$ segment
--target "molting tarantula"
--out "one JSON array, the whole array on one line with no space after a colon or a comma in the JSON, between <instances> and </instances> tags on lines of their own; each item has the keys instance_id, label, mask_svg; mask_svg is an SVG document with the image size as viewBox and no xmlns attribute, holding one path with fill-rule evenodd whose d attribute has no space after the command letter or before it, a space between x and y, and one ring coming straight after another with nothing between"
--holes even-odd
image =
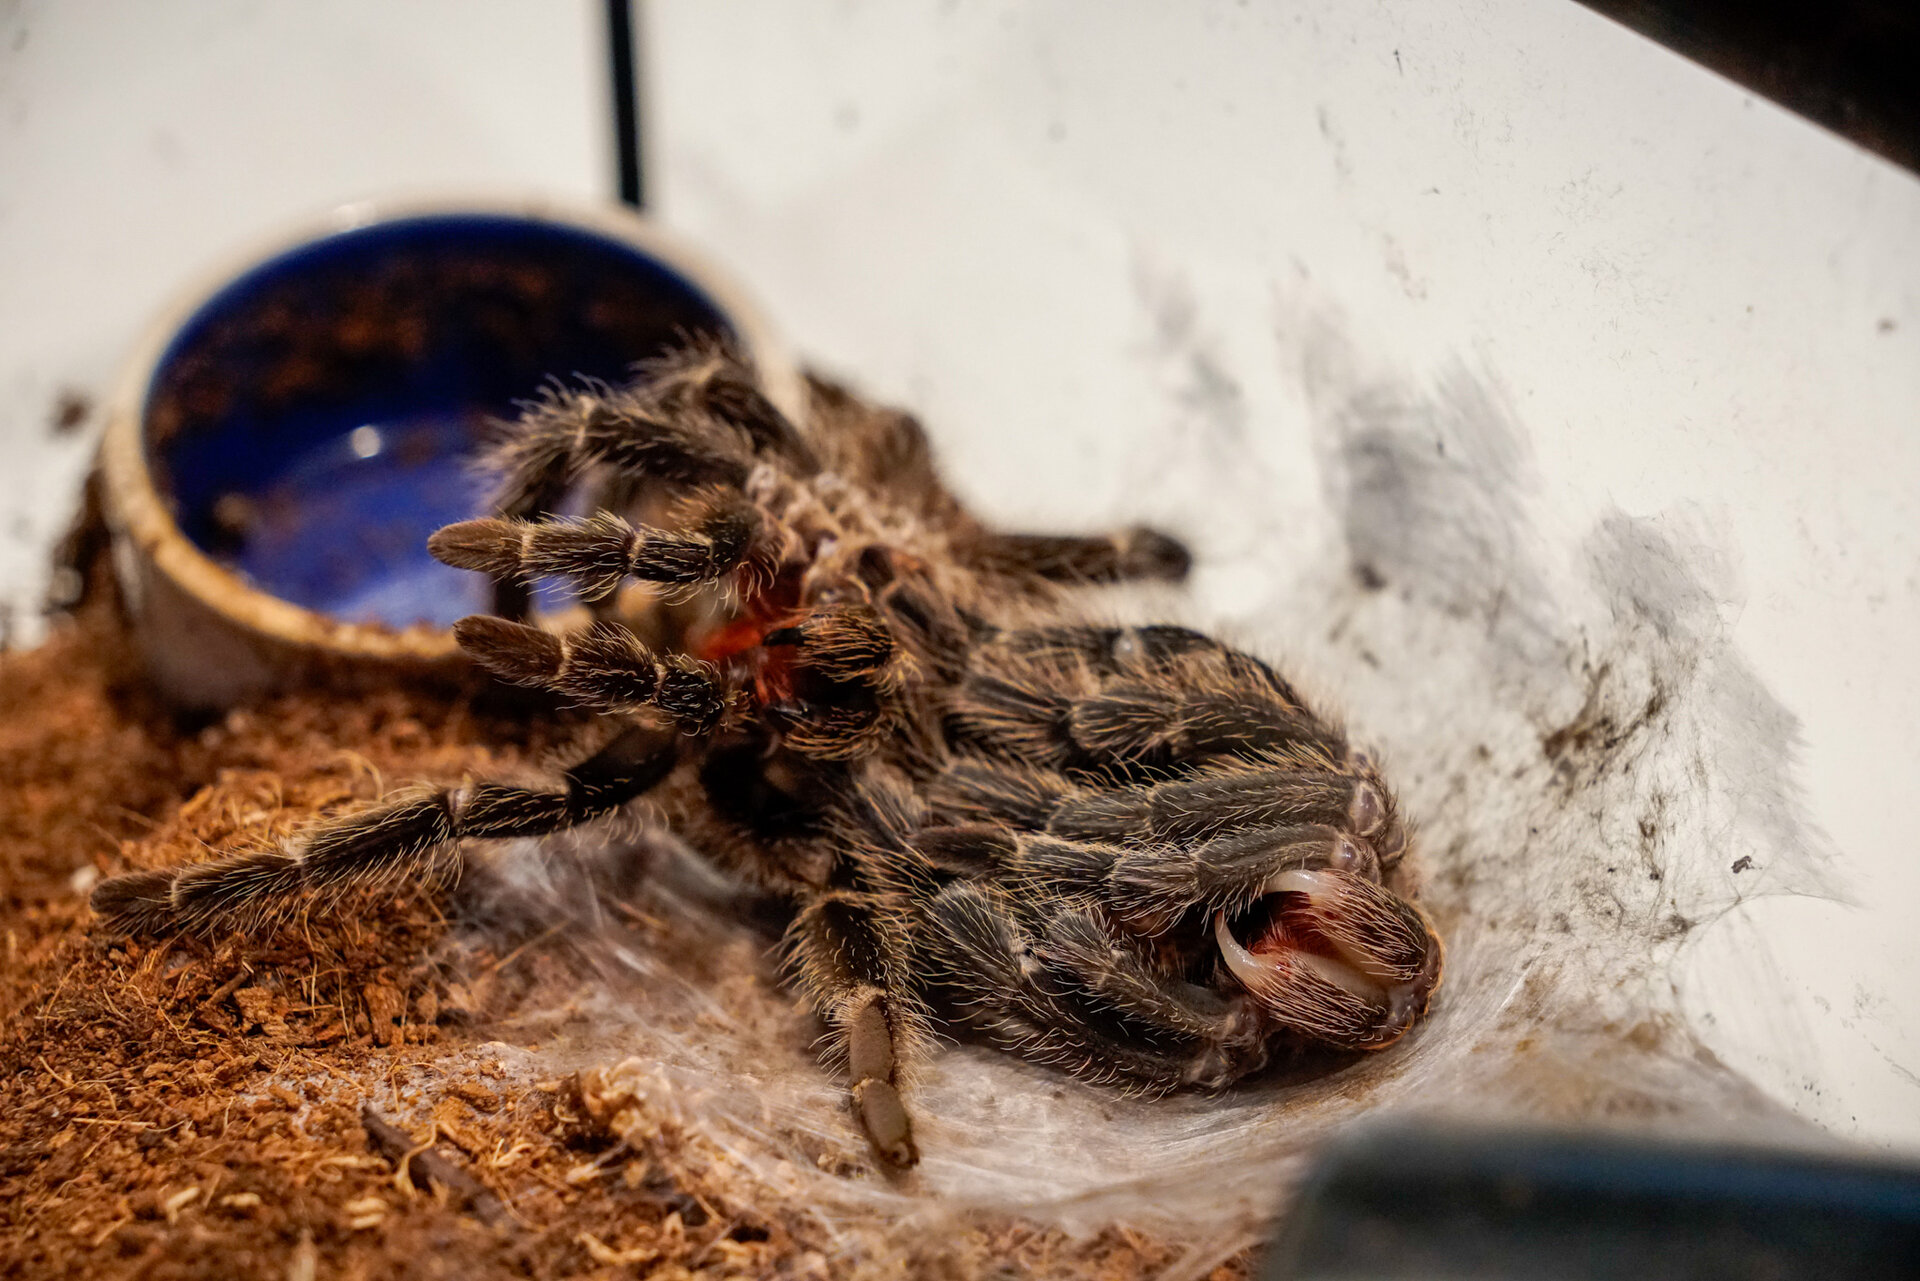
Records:
<instances>
[{"instance_id":1,"label":"molting tarantula","mask_svg":"<svg viewBox=\"0 0 1920 1281\"><path fill-rule=\"evenodd\" d=\"M504 616L469 616L454 628L462 649L492 674L620 719L612 741L541 789L481 781L402 795L310 828L286 846L103 882L92 903L118 929L248 928L294 896L429 875L450 865L462 840L538 836L592 820L649 793L674 831L723 869L793 901L785 945L796 981L831 1029L859 1124L885 1162L905 1168L918 1157L899 1086L939 1016L973 1026L1001 1045L1091 1078L1155 1090L1222 1088L1304 1045L1373 1050L1395 1041L1424 1011L1439 977L1440 945L1422 912L1381 882L1406 852L1407 831L1373 763L1264 662L1180 626L1095 626L1072 603L1078 585L1185 576L1185 548L1147 528L1097 538L1007 534L984 527L942 486L917 423L821 386L805 431L789 422L726 351L700 346L661 361L633 387L549 390L497 445L500 515L441 528L429 545L442 562L494 576L500 613L524 617L535 579L568 579L600 619L565 636ZM631 578L653 586L654 608L616 622L618 590ZM583 520L553 514L582 489L595 507Z\"/></svg>"}]
</instances>

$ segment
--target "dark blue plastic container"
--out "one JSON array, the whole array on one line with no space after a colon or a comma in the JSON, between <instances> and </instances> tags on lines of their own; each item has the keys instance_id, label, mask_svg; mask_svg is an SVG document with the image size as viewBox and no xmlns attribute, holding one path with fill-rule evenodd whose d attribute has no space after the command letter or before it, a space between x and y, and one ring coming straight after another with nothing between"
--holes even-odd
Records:
<instances>
[{"instance_id":1,"label":"dark blue plastic container","mask_svg":"<svg viewBox=\"0 0 1920 1281\"><path fill-rule=\"evenodd\" d=\"M487 606L487 583L433 562L424 547L434 528L482 510L485 485L471 464L494 423L550 381L583 378L622 380L636 363L691 335L740 339L719 304L669 265L628 243L564 223L482 212L405 217L341 232L263 262L218 291L180 328L156 366L145 405L147 461L180 529L198 548L265 593L347 622L442 625Z\"/></svg>"}]
</instances>

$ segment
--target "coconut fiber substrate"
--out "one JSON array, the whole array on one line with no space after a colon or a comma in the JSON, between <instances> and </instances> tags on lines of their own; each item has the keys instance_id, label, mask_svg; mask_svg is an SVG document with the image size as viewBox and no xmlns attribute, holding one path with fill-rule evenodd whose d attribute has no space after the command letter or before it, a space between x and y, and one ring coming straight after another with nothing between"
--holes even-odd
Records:
<instances>
[{"instance_id":1,"label":"coconut fiber substrate","mask_svg":"<svg viewBox=\"0 0 1920 1281\"><path fill-rule=\"evenodd\" d=\"M567 748L581 724L489 703L489 693L386 688L345 697L318 690L284 696L205 722L183 721L144 689L130 638L110 603L94 602L33 651L0 654L0 1277L436 1277L981 1275L1138 1277L1192 1269L1193 1255L1117 1225L1079 1232L978 1213L926 1233L862 1232L856 1216L823 1214L813 1188L822 1175L854 1185L883 1182L853 1142L819 1146L808 1181L769 1179L764 1164L714 1139L615 1069L619 1053L558 1073L540 1045L596 1018L574 998L592 978L550 923L494 914L482 929L458 923L457 890L418 887L330 915L299 915L263 936L135 942L97 932L86 892L104 874L179 864L284 835L319 815L409 781L523 769ZM809 1058L806 1017L751 947L705 959L710 967L745 957L737 982L775 1010L781 1054ZM629 914L671 948L673 929L601 889L601 908ZM1198 1274L1244 1276L1244 1254Z\"/></svg>"}]
</instances>

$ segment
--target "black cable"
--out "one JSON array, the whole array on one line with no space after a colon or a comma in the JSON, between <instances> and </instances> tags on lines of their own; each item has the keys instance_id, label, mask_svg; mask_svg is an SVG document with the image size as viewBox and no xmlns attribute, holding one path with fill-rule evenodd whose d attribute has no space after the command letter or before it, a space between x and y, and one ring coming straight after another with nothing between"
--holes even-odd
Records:
<instances>
[{"instance_id":1,"label":"black cable","mask_svg":"<svg viewBox=\"0 0 1920 1281\"><path fill-rule=\"evenodd\" d=\"M1920 9L1908 0L1581 0L1586 6L1898 164L1920 172L1920 74L1915 70L1920 54Z\"/></svg>"},{"instance_id":2,"label":"black cable","mask_svg":"<svg viewBox=\"0 0 1920 1281\"><path fill-rule=\"evenodd\" d=\"M607 33L610 56L610 86L612 97L615 147L618 171L620 201L635 209L644 209L645 193L641 161L635 45L631 0L607 0Z\"/></svg>"}]
</instances>

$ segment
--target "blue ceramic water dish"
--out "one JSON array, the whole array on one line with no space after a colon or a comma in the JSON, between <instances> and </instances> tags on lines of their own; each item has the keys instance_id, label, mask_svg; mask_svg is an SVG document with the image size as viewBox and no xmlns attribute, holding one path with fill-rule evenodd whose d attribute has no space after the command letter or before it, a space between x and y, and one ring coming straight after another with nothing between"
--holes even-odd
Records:
<instances>
[{"instance_id":1,"label":"blue ceramic water dish","mask_svg":"<svg viewBox=\"0 0 1920 1281\"><path fill-rule=\"evenodd\" d=\"M252 261L182 307L133 365L110 419L102 457L109 521L124 544L118 565L161 683L186 702L217 704L277 684L316 661L450 658L447 624L489 606L489 584L434 562L424 548L433 529L485 509L486 485L475 456L515 406L555 381L628 379L636 364L690 338L716 336L748 352L776 400L795 410L799 380L733 289L644 221L614 210L561 210L547 205L347 213L338 228ZM242 676L205 670L226 657L240 665Z\"/></svg>"}]
</instances>

